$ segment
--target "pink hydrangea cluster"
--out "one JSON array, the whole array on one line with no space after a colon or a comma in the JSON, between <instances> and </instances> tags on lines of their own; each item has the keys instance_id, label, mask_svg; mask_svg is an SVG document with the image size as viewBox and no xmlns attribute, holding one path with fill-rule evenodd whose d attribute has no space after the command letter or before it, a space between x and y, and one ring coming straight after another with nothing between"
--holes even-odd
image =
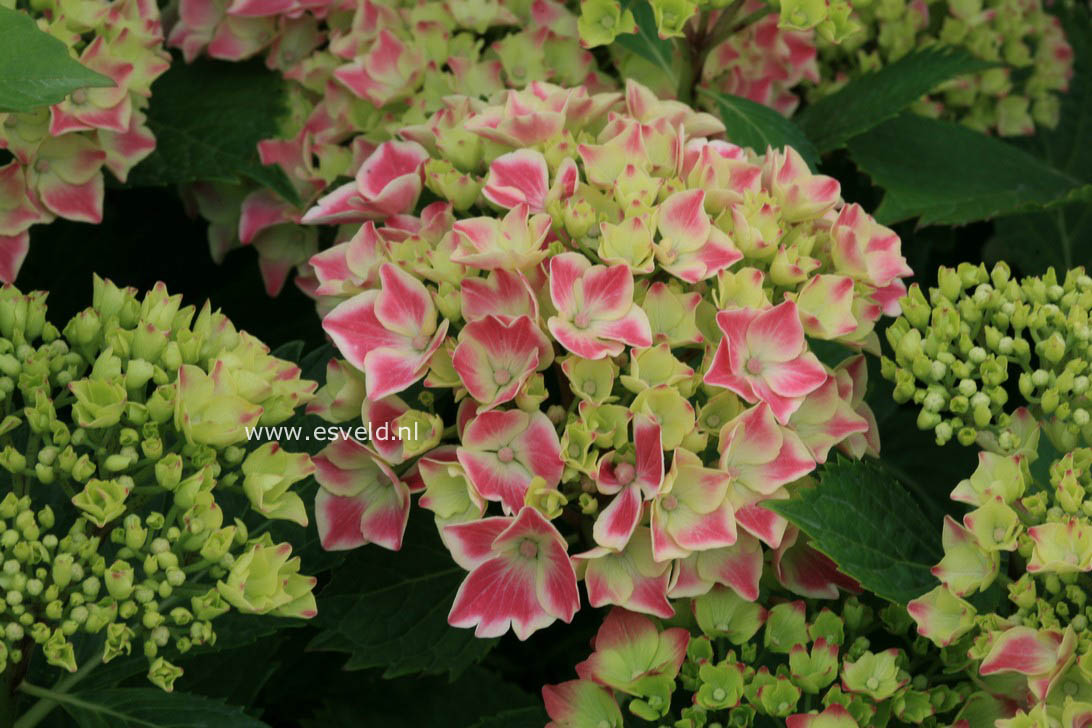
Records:
<instances>
[{"instance_id":1,"label":"pink hydrangea cluster","mask_svg":"<svg viewBox=\"0 0 1092 728\"><path fill-rule=\"evenodd\" d=\"M442 107L442 98L454 94L485 98L508 87L522 87L534 79L604 88L614 83L597 72L593 56L579 45L576 16L555 0L518 0L501 3L466 0L411 2L392 0L180 0L180 19L171 32L167 44L181 49L187 61L203 53L215 58L234 61L261 55L290 82L291 112L280 137L259 143L261 162L280 166L292 182L304 203L297 207L266 188L203 184L190 191L195 208L211 222L209 238L214 260L238 245L251 245L258 251L267 292L277 294L295 267L306 262L317 249L315 229L299 225L303 213L341 177L356 175L376 146L407 124L422 123ZM314 281L305 275L300 284L309 289Z\"/></svg>"},{"instance_id":2,"label":"pink hydrangea cluster","mask_svg":"<svg viewBox=\"0 0 1092 728\"><path fill-rule=\"evenodd\" d=\"M325 328L343 358L333 360L312 410L330 421L367 424L373 440L338 439L318 456L316 519L326 549L348 549L370 543L400 549L414 493L433 516L453 559L468 571L448 621L490 637L512 630L521 638L577 611L581 578L593 607L611 604L663 617L673 615L672 598L701 595L720 583L755 601L766 560L777 580L800 595L831 598L854 585L762 501L787 498L836 447L855 457L878 451L875 422L863 399L867 367L861 353L829 368L811 351L810 338L836 342L855 350L875 350L877 319L896 313L908 270L897 235L842 198L837 180L814 174L793 148L757 153L725 141L720 121L676 101L664 101L631 80L622 94L533 83L526 90L503 92L491 103L453 96L426 123L405 128L367 157L352 181L334 189L303 216L303 223L342 223L346 238L311 259ZM417 209L425 188L440 199Z\"/></svg>"},{"instance_id":3,"label":"pink hydrangea cluster","mask_svg":"<svg viewBox=\"0 0 1092 728\"><path fill-rule=\"evenodd\" d=\"M1042 424L1027 408L1016 409L1002 438L984 438L977 469L953 488L951 499L969 508L960 520L946 515L942 531L944 558L931 570L941 584L907 605L920 635L966 659L968 672L980 674L979 715L997 717L997 726L1080 726L1092 723L1092 633L1089 629L1092 607L1088 603L1089 574L1092 570L1092 505L1087 497L1092 490L1092 448L1073 447L1044 468L1038 465ZM982 599L979 595L995 585L1001 586L997 599Z\"/></svg>"},{"instance_id":4,"label":"pink hydrangea cluster","mask_svg":"<svg viewBox=\"0 0 1092 728\"><path fill-rule=\"evenodd\" d=\"M40 27L65 44L84 66L113 80L114 87L77 89L60 103L24 113L0 113L0 149L6 149L15 158L0 168L0 281L13 282L29 247L29 227L49 222L58 217L81 222L98 223L103 218L104 167L123 183L132 167L153 151L156 139L147 127L145 113L154 80L168 68L170 59L163 47L163 36L158 7L153 0L87 0L76 3L47 1L34 4L34 13L41 16Z\"/></svg>"},{"instance_id":5,"label":"pink hydrangea cluster","mask_svg":"<svg viewBox=\"0 0 1092 728\"><path fill-rule=\"evenodd\" d=\"M786 116L791 116L799 105L800 95L797 90L804 81L817 85L820 79L814 30L787 30L779 27L779 18L771 13L729 37L710 51L702 70L703 87L746 98L775 109ZM747 0L740 13L748 15L762 9L761 0Z\"/></svg>"}]
</instances>

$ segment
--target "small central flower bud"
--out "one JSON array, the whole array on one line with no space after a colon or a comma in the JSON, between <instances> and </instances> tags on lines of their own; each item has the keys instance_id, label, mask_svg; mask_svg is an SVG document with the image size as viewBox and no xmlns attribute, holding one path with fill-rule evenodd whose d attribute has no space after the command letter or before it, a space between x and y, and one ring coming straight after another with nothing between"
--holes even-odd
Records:
<instances>
[{"instance_id":1,"label":"small central flower bud","mask_svg":"<svg viewBox=\"0 0 1092 728\"><path fill-rule=\"evenodd\" d=\"M514 453L511 447L506 446L497 451L497 457L501 462L506 464L512 462L514 459Z\"/></svg>"},{"instance_id":2,"label":"small central flower bud","mask_svg":"<svg viewBox=\"0 0 1092 728\"><path fill-rule=\"evenodd\" d=\"M50 168L50 164L48 160L44 159L38 159L35 164L34 167L36 171L43 174L48 172Z\"/></svg>"},{"instance_id":3,"label":"small central flower bud","mask_svg":"<svg viewBox=\"0 0 1092 728\"><path fill-rule=\"evenodd\" d=\"M511 381L512 375L507 369L496 369L493 376L494 382L498 385L504 385Z\"/></svg>"},{"instance_id":4,"label":"small central flower bud","mask_svg":"<svg viewBox=\"0 0 1092 728\"><path fill-rule=\"evenodd\" d=\"M756 357L752 357L747 361L746 370L751 374L756 375L761 373L763 369L763 364L761 360Z\"/></svg>"},{"instance_id":5,"label":"small central flower bud","mask_svg":"<svg viewBox=\"0 0 1092 728\"><path fill-rule=\"evenodd\" d=\"M672 495L666 495L661 502L661 507L666 511L670 512L674 510L678 507L678 501L676 497Z\"/></svg>"},{"instance_id":6,"label":"small central flower bud","mask_svg":"<svg viewBox=\"0 0 1092 728\"><path fill-rule=\"evenodd\" d=\"M621 463L615 470L615 475L618 481L622 484L627 484L633 481L635 474L635 470L634 466L628 463Z\"/></svg>"},{"instance_id":7,"label":"small central flower bud","mask_svg":"<svg viewBox=\"0 0 1092 728\"><path fill-rule=\"evenodd\" d=\"M580 311L574 316L573 323L577 328L584 329L588 327L590 323L590 315L585 311Z\"/></svg>"},{"instance_id":8,"label":"small central flower bud","mask_svg":"<svg viewBox=\"0 0 1092 728\"><path fill-rule=\"evenodd\" d=\"M419 351L423 351L427 347L429 343L429 337L425 336L424 334L420 334L412 339L412 347Z\"/></svg>"},{"instance_id":9,"label":"small central flower bud","mask_svg":"<svg viewBox=\"0 0 1092 728\"><path fill-rule=\"evenodd\" d=\"M519 550L521 555L526 558L532 559L538 556L538 547L536 543L528 539L524 539L520 545Z\"/></svg>"},{"instance_id":10,"label":"small central flower bud","mask_svg":"<svg viewBox=\"0 0 1092 728\"><path fill-rule=\"evenodd\" d=\"M74 104L81 105L86 104L88 99L87 92L83 89L78 89L71 94L71 99Z\"/></svg>"}]
</instances>

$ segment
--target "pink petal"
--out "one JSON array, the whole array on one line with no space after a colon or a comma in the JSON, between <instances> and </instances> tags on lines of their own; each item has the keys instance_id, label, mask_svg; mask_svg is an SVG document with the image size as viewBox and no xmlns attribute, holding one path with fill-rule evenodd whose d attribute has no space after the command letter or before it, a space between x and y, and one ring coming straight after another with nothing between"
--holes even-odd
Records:
<instances>
[{"instance_id":1,"label":"pink petal","mask_svg":"<svg viewBox=\"0 0 1092 728\"><path fill-rule=\"evenodd\" d=\"M812 352L807 352L793 360L769 366L762 371L762 378L771 390L784 397L802 397L815 391L826 381L828 375L825 369Z\"/></svg>"},{"instance_id":2,"label":"pink petal","mask_svg":"<svg viewBox=\"0 0 1092 728\"><path fill-rule=\"evenodd\" d=\"M242 205L239 226L239 239L244 244L249 244L260 231L278 224L293 221L293 207L282 200L271 191L263 188L247 196Z\"/></svg>"},{"instance_id":3,"label":"pink petal","mask_svg":"<svg viewBox=\"0 0 1092 728\"><path fill-rule=\"evenodd\" d=\"M804 332L795 302L787 300L760 313L751 321L746 334L746 345L751 355L757 357L764 362L787 362L797 358L806 347ZM786 396L794 396L785 392Z\"/></svg>"},{"instance_id":4,"label":"pink petal","mask_svg":"<svg viewBox=\"0 0 1092 728\"><path fill-rule=\"evenodd\" d=\"M471 571L484 563L493 556L493 543L512 523L512 519L505 517L491 517L466 523L452 524L444 527L445 542L455 562L467 571Z\"/></svg>"},{"instance_id":5,"label":"pink petal","mask_svg":"<svg viewBox=\"0 0 1092 728\"><path fill-rule=\"evenodd\" d=\"M375 305L375 316L386 329L411 339L431 336L436 326L436 309L427 288L415 277L394 264L384 263L379 270L382 286L382 293L377 297Z\"/></svg>"},{"instance_id":6,"label":"pink petal","mask_svg":"<svg viewBox=\"0 0 1092 728\"><path fill-rule=\"evenodd\" d=\"M38 190L42 203L55 214L70 220L95 224L101 223L103 213L104 181L101 173L97 173L87 183L76 185L65 182L55 175L51 174L43 176L40 180Z\"/></svg>"},{"instance_id":7,"label":"pink petal","mask_svg":"<svg viewBox=\"0 0 1092 728\"><path fill-rule=\"evenodd\" d=\"M334 495L323 489L319 489L316 495L315 507L316 525L323 549L330 551L347 550L357 548L366 544L360 528L361 518L366 504L356 498Z\"/></svg>"},{"instance_id":8,"label":"pink petal","mask_svg":"<svg viewBox=\"0 0 1092 728\"><path fill-rule=\"evenodd\" d=\"M367 200L375 200L381 197L390 198L392 194L391 184L407 184L404 178L416 176L418 180L417 191L420 192L420 170L429 157L429 153L425 148L415 142L393 140L382 143L368 158L357 173L356 180L361 193ZM382 208L386 215L404 212L413 207L416 197L414 193L412 202L406 203L401 201L392 209ZM390 35L385 29L380 35Z\"/></svg>"},{"instance_id":9,"label":"pink petal","mask_svg":"<svg viewBox=\"0 0 1092 728\"><path fill-rule=\"evenodd\" d=\"M360 370L364 370L364 361L367 354L377 348L402 346L405 342L405 338L387 330L376 316L375 309L379 291L371 290L359 294L339 304L323 320L323 329L331 338L334 344L349 363Z\"/></svg>"},{"instance_id":10,"label":"pink petal","mask_svg":"<svg viewBox=\"0 0 1092 728\"><path fill-rule=\"evenodd\" d=\"M646 313L642 308L634 305L626 315L616 320L595 322L590 329L599 337L603 339L618 341L635 348L649 348L652 344L651 326Z\"/></svg>"},{"instance_id":11,"label":"pink petal","mask_svg":"<svg viewBox=\"0 0 1092 728\"><path fill-rule=\"evenodd\" d=\"M315 206L309 209L300 220L304 224L335 224L357 222L362 222L368 219L364 205L364 201L359 192L355 182L349 182L338 187L318 200Z\"/></svg>"},{"instance_id":12,"label":"pink petal","mask_svg":"<svg viewBox=\"0 0 1092 728\"><path fill-rule=\"evenodd\" d=\"M1052 631L1038 631L1030 627L1018 626L1007 630L995 641L989 653L980 665L980 674L986 676L997 673L1014 672L1032 676L1051 672L1058 660L1058 651L1062 641L1062 635Z\"/></svg>"},{"instance_id":13,"label":"pink petal","mask_svg":"<svg viewBox=\"0 0 1092 728\"><path fill-rule=\"evenodd\" d=\"M594 266L584 272L583 279L583 299L581 311L589 315L592 320L615 320L625 315L633 305L633 276L627 265L620 264L608 267Z\"/></svg>"},{"instance_id":14,"label":"pink petal","mask_svg":"<svg viewBox=\"0 0 1092 728\"><path fill-rule=\"evenodd\" d=\"M488 278L467 278L462 281L460 290L462 303L461 310L463 316L468 322L491 315L507 318L516 318L520 316L528 316L533 320L537 319L538 304L526 279L521 273L499 269L490 272Z\"/></svg>"},{"instance_id":15,"label":"pink petal","mask_svg":"<svg viewBox=\"0 0 1092 728\"><path fill-rule=\"evenodd\" d=\"M7 284L13 283L29 250L29 232L23 232L13 236L0 235L0 281Z\"/></svg>"},{"instance_id":16,"label":"pink petal","mask_svg":"<svg viewBox=\"0 0 1092 728\"><path fill-rule=\"evenodd\" d=\"M639 521L642 510L642 502L640 488L635 484L630 484L622 489L600 513L593 526L593 536L598 545L618 551L623 551Z\"/></svg>"},{"instance_id":17,"label":"pink petal","mask_svg":"<svg viewBox=\"0 0 1092 728\"><path fill-rule=\"evenodd\" d=\"M576 305L573 294L578 282L592 265L586 257L578 253L562 253L551 258L549 266L550 274L550 294L555 307L561 314L574 314Z\"/></svg>"},{"instance_id":18,"label":"pink petal","mask_svg":"<svg viewBox=\"0 0 1092 728\"><path fill-rule=\"evenodd\" d=\"M759 595L759 583L762 572L764 556L762 548L757 540L745 534L739 534L737 541L734 545L701 552L697 556L697 571L704 579L728 586L743 598L749 601L755 601Z\"/></svg>"},{"instance_id":19,"label":"pink petal","mask_svg":"<svg viewBox=\"0 0 1092 728\"><path fill-rule=\"evenodd\" d=\"M580 357L587 359L600 359L619 355L624 351L625 345L619 341L602 339L589 329L579 329L570 322L552 316L547 322L548 329L564 348ZM621 333L635 338L640 332L639 324L623 326Z\"/></svg>"},{"instance_id":20,"label":"pink petal","mask_svg":"<svg viewBox=\"0 0 1092 728\"><path fill-rule=\"evenodd\" d=\"M658 492L664 477L664 454L661 435L662 431L660 424L651 417L646 415L637 415L634 420L634 442L637 455L636 470L636 481L640 484L645 497L650 498Z\"/></svg>"},{"instance_id":21,"label":"pink petal","mask_svg":"<svg viewBox=\"0 0 1092 728\"><path fill-rule=\"evenodd\" d=\"M675 192L659 206L658 223L660 231L664 238L684 242L684 247L696 248L708 239L711 228L711 223L704 209L705 191L700 189Z\"/></svg>"},{"instance_id":22,"label":"pink petal","mask_svg":"<svg viewBox=\"0 0 1092 728\"><path fill-rule=\"evenodd\" d=\"M482 638L499 637L510 629L523 641L534 632L551 624L556 620L539 604L535 590L535 570L521 564L513 564L509 558L497 557L482 564L473 570L461 584L448 616L448 621L452 626L466 628L475 627L475 635Z\"/></svg>"},{"instance_id":23,"label":"pink petal","mask_svg":"<svg viewBox=\"0 0 1092 728\"><path fill-rule=\"evenodd\" d=\"M510 209L520 204L527 204L531 212L543 212L545 200L548 189L548 171L545 158L540 152L530 149L521 149L497 157L490 165L483 192L484 196L492 202L502 207Z\"/></svg>"}]
</instances>

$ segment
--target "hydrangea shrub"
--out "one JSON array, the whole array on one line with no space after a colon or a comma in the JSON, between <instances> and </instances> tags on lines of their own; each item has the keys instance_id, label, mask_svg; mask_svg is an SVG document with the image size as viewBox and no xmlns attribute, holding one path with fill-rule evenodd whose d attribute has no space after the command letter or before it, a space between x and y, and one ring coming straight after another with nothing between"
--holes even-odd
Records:
<instances>
[{"instance_id":1,"label":"hydrangea shrub","mask_svg":"<svg viewBox=\"0 0 1092 728\"><path fill-rule=\"evenodd\" d=\"M199 312L159 285L143 296L95 277L93 304L59 329L46 320L45 292L24 294L9 286L0 291L0 381L5 415L0 426L0 466L5 494L0 500L0 588L5 596L0 613L0 673L18 682L35 652L60 671L77 671L75 643L85 639L99 650L89 664L139 653L148 658L148 680L168 691L183 671L170 658L216 641L215 619L228 613L308 618L315 615L314 578L303 575L290 543L275 543L267 529L277 519L308 525L305 503L292 487L316 469L306 453L289 453L276 442L248 445L247 428L284 422L312 398L317 383L300 379L298 366L271 355L267 347L206 304Z\"/></svg>"},{"instance_id":2,"label":"hydrangea shrub","mask_svg":"<svg viewBox=\"0 0 1092 728\"><path fill-rule=\"evenodd\" d=\"M722 584L753 603L767 557L777 581L801 595L827 599L856 586L761 501L788 497L837 446L855 458L878 451L875 422L863 399L867 374L861 354L827 367L811 350L811 339L833 341L858 351L876 349L876 321L897 312L908 270L896 235L840 196L837 180L812 173L792 148L757 153L722 140L723 127L714 117L657 97L631 80L622 94L536 83L487 103L454 96L427 123L404 128L399 139L383 143L364 161L356 178L321 198L303 222L342 224L344 240L313 258L325 329L340 352L310 410L333 422L356 422L404 434L365 442L340 438L317 456L316 522L325 548L400 547L414 492L431 513L454 560L468 571L448 621L491 637L513 630L521 639L579 609L578 575L586 584L589 602L670 618L673 598L699 596ZM426 189L439 200L416 209Z\"/></svg>"},{"instance_id":3,"label":"hydrangea shrub","mask_svg":"<svg viewBox=\"0 0 1092 728\"><path fill-rule=\"evenodd\" d=\"M13 282L29 249L29 228L58 218L97 224L103 219L104 168L123 183L133 167L153 151L156 139L147 126L145 114L154 80L167 70L171 59L163 47L164 40L158 5L149 0L58 2L34 2L29 10L41 29L63 42L82 65L113 80L114 87L77 89L62 102L23 113L0 113L0 147L14 157L0 168L0 281Z\"/></svg>"}]
</instances>

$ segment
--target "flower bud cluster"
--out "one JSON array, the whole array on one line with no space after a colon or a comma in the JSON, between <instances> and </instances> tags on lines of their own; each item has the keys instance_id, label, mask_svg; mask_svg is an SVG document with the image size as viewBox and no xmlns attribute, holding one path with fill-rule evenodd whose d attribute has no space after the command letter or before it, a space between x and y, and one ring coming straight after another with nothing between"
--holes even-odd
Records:
<instances>
[{"instance_id":1,"label":"flower bud cluster","mask_svg":"<svg viewBox=\"0 0 1092 728\"><path fill-rule=\"evenodd\" d=\"M669 600L696 596L724 583L754 601L768 546L780 583L810 597L835 598L848 581L762 500L787 497L837 447L855 458L878 449L874 419L864 400L867 366L859 351L877 345L876 320L896 310L909 272L896 235L840 196L836 180L813 174L793 148L756 153L723 140L720 121L677 102L661 100L631 80L624 95L536 84L486 103L453 97L426 124L409 127L366 159L357 178L323 197L304 221L341 224L341 242L312 258L325 328L340 352L312 409L327 419L408 433L368 445L339 439L316 458L320 490L316 507L320 536L328 549L374 544L399 549L414 489L419 489L456 561L472 571L448 619L488 637L512 628L521 637L577 610L576 571L579 567L593 606L612 604L664 617L674 614ZM521 592L519 611L497 595L489 570L526 578L528 559L550 573L556 593ZM833 368L819 362L808 338L837 342L853 354ZM426 185L441 200L416 210ZM569 542L552 522L559 519L577 530Z\"/></svg>"},{"instance_id":2,"label":"flower bud cluster","mask_svg":"<svg viewBox=\"0 0 1092 728\"><path fill-rule=\"evenodd\" d=\"M0 289L0 396L6 416L0 424L0 475L9 485L0 506L0 672L24 669L37 646L50 665L76 671L74 643L82 635L95 635L106 661L135 650L149 658L149 679L167 691L182 671L167 658L215 640L212 620L233 609L242 613L305 617L314 615L313 579L299 574L300 563L287 543L275 544L266 530L274 518L308 524L303 501L290 487L315 470L308 455L284 452L276 442L250 448L246 428L283 422L312 397L316 384L300 379L297 366L270 355L268 349L207 304L199 312L159 284L143 297L95 277L93 305L78 314L60 331L46 320L45 293L23 294L11 287ZM73 508L57 508L66 499Z\"/></svg>"},{"instance_id":3,"label":"flower bud cluster","mask_svg":"<svg viewBox=\"0 0 1092 728\"><path fill-rule=\"evenodd\" d=\"M522 88L531 81L546 80L567 85L586 84L594 88L611 88L615 82L598 72L593 55L579 45L576 16L556 0L521 0L517 2L372 0L347 4L325 0L289 3L266 0L180 0L180 21L172 30L167 44L181 49L188 62L203 52L214 58L236 61L264 54L266 65L281 72L288 81L291 113L283 123L280 136L258 144L262 163L278 165L292 182L303 202L299 208L265 188L249 185L201 184L189 192L194 206L210 223L209 240L213 258L219 261L230 248L250 244L256 249L268 293L276 296L293 270L317 251L317 230L299 225L301 214L340 177L354 176L375 147L405 125L424 122L451 93L485 98L507 87ZM298 283L305 288L314 282L304 277Z\"/></svg>"},{"instance_id":4,"label":"flower bud cluster","mask_svg":"<svg viewBox=\"0 0 1092 728\"><path fill-rule=\"evenodd\" d=\"M1012 452L1026 426L1013 418L1009 397L1018 391L1030 409L1031 419L1045 421L1044 431L1061 452L1075 447L1081 440L1092 445L1092 324L1088 318L1092 305L1092 280L1081 267L1068 271L1061 282L1052 268L1043 276L1014 280L1003 261L988 272L985 267L962 264L956 269L940 268L938 287L930 289L928 300L916 284L902 301L903 315L885 332L895 359L884 358L882 374L895 383L895 399L900 402L912 401L921 407L917 426L933 430L940 445L954 436L965 446L985 437Z\"/></svg>"},{"instance_id":5,"label":"flower bud cluster","mask_svg":"<svg viewBox=\"0 0 1092 728\"><path fill-rule=\"evenodd\" d=\"M1073 73L1074 54L1058 18L1045 11L1039 0L871 0L854 3L854 14L864 30L837 45L820 41L821 82L814 91L816 97L832 93L852 78L894 62L915 49L935 45L961 47L980 59L1003 65L947 81L916 104L916 111L925 115L953 120L980 131L1006 136L1033 135L1036 126L1052 128L1058 124L1060 108L1059 93L1066 91Z\"/></svg>"},{"instance_id":6,"label":"flower bud cluster","mask_svg":"<svg viewBox=\"0 0 1092 728\"><path fill-rule=\"evenodd\" d=\"M0 281L13 282L28 250L30 226L50 222L57 217L96 224L102 220L104 188L103 166L123 183L132 167L152 152L156 141L145 121L153 81L167 69L171 60L165 49L158 7L154 0L88 0L74 3L56 0L31 3L31 13L41 29L63 43L84 66L108 78L114 85L106 88L85 88L74 91L61 103L23 113L0 113L0 148L9 151L15 159L0 167Z\"/></svg>"},{"instance_id":7,"label":"flower bud cluster","mask_svg":"<svg viewBox=\"0 0 1092 728\"><path fill-rule=\"evenodd\" d=\"M1092 604L1088 604L1092 550L1092 448L1071 449L1048 466L1048 482L1036 483L1031 466L1037 458L1038 424L1030 424L1023 448L1016 454L988 450L981 453L978 469L952 491L952 499L973 507L960 522L950 516L945 519L943 535L944 559L932 570L942 584L908 605L920 634L965 660L965 670L982 675L978 700L1002 720L996 725L1021 726L1077 725L1092 718L1092 706L1084 696L1092 694ZM986 597L1000 588L1000 599Z\"/></svg>"},{"instance_id":8,"label":"flower bud cluster","mask_svg":"<svg viewBox=\"0 0 1092 728\"><path fill-rule=\"evenodd\" d=\"M655 725L676 727L786 725L790 728L851 728L893 725L960 725L972 687L969 682L933 681L927 676L947 666L942 653L925 640L907 635L912 623L904 608L889 604L878 613L852 596L828 607L810 607L803 601L778 601L768 609L742 600L729 590L721 588L693 600L693 619L663 629L653 619L617 608L608 614L594 642L595 652L575 668L580 679L542 688L546 708L556 728L597 725L617 728L632 722L621 710Z\"/></svg>"}]
</instances>

